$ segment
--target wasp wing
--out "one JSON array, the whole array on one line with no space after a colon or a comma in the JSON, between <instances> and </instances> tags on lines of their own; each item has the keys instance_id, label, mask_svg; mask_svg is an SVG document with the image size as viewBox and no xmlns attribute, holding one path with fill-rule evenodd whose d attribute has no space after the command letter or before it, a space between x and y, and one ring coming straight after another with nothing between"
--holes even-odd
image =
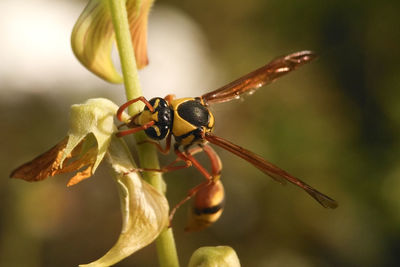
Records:
<instances>
[{"instance_id":1,"label":"wasp wing","mask_svg":"<svg viewBox=\"0 0 400 267\"><path fill-rule=\"evenodd\" d=\"M205 133L205 139L211 143L216 145L242 158L252 164L257 168L277 181L283 184L287 181L303 189L315 199L323 206L326 208L336 208L338 205L336 201L318 191L299 179L291 175L290 174L262 158L254 153L230 142L222 138L216 136L210 133Z\"/></svg>"},{"instance_id":2,"label":"wasp wing","mask_svg":"<svg viewBox=\"0 0 400 267\"><path fill-rule=\"evenodd\" d=\"M245 93L251 93L255 90L263 86L272 82L276 79L294 70L300 66L313 60L316 56L312 51L301 51L280 57L272 61L266 65L234 81L214 91L208 93L201 96L205 104L219 103L229 101L236 98Z\"/></svg>"}]
</instances>

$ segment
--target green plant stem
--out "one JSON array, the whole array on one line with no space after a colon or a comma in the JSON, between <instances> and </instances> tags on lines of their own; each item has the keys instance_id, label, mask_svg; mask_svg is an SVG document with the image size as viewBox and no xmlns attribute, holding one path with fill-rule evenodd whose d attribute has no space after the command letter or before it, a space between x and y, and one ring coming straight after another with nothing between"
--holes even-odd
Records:
<instances>
[{"instance_id":1,"label":"green plant stem","mask_svg":"<svg viewBox=\"0 0 400 267\"><path fill-rule=\"evenodd\" d=\"M108 0L111 13L113 25L115 30L117 45L120 57L121 64L125 87L126 96L128 101L143 95L140 85L135 57L130 34L126 6L126 0ZM156 242L160 266L165 267L178 267L179 265L175 243L171 227L162 232L157 239ZM157 152L154 146L150 144L142 144L137 147L140 163L143 168L149 168L160 169L159 165ZM162 192L164 188L164 182L160 173L154 172L144 172L144 178L159 191ZM141 111L143 107L143 103L138 102L128 107L128 114L133 115ZM135 134L136 142L141 142L147 139L143 131Z\"/></svg>"}]
</instances>

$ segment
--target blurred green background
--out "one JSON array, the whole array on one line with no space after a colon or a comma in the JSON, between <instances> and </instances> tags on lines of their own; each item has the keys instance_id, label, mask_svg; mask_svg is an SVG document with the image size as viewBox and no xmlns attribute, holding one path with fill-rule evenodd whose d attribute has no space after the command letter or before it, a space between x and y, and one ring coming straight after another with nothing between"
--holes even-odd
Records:
<instances>
[{"instance_id":1,"label":"blurred green background","mask_svg":"<svg viewBox=\"0 0 400 267\"><path fill-rule=\"evenodd\" d=\"M185 1L167 0L157 2L150 17L149 46L150 67L141 74L146 98L175 92L175 83L178 96L196 96L225 84L281 55L305 49L318 52L318 59L241 101L212 106L217 121L216 134L253 151L310 184L338 201L339 209L327 211L301 190L291 185L281 186L244 161L227 152L217 148L224 165L222 180L226 191L226 206L223 216L214 226L200 233L184 233L188 204L179 210L173 222L178 251L182 266L186 266L191 253L200 246L229 245L235 249L243 266L398 266L400 262L400 189L399 145L400 111L400 36L399 1L288 1L266 0L231 1ZM110 86L94 77L75 60L70 50L68 40L73 25L85 5L85 1L20 1L3 0L0 5L5 16L0 21L0 59L0 115L2 124L0 162L0 266L74 266L97 259L112 246L119 234L121 222L117 190L106 166L102 166L95 176L71 188L65 188L69 176L59 176L36 184L8 179L9 173L16 167L48 149L65 136L68 129L69 106L92 97L108 97L117 103L124 103L122 86ZM203 179L193 168L165 174L171 206L181 200L187 190ZM154 243L115 266L158 266ZM160 159L165 165L175 157L171 155ZM27 29L39 21L43 23L27 34Z\"/></svg>"}]
</instances>

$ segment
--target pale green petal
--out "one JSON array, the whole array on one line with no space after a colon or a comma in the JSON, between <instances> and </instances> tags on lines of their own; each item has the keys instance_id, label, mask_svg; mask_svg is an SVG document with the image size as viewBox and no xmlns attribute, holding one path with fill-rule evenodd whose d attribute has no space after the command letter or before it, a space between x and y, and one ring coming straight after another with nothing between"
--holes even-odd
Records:
<instances>
[{"instance_id":1,"label":"pale green petal","mask_svg":"<svg viewBox=\"0 0 400 267\"><path fill-rule=\"evenodd\" d=\"M117 129L114 123L114 116L118 108L118 106L108 99L100 98L86 100L86 103L72 105L70 113L70 126L68 142L61 161L62 163L66 157L71 154L72 150L81 143L82 140L92 133L95 138L97 143L97 152L96 159L93 165L92 172L93 173L103 158L109 146L112 136Z\"/></svg>"},{"instance_id":2,"label":"pale green petal","mask_svg":"<svg viewBox=\"0 0 400 267\"><path fill-rule=\"evenodd\" d=\"M231 247L225 246L218 246L216 247L202 247L196 250L190 258L189 267L240 267L240 262L238 257L235 251Z\"/></svg>"},{"instance_id":3,"label":"pale green petal","mask_svg":"<svg viewBox=\"0 0 400 267\"><path fill-rule=\"evenodd\" d=\"M82 64L91 71L100 77L112 83L122 83L123 81L122 77L118 72L113 64L111 54L113 45L115 41L115 36L111 19L111 15L105 1L97 0L90 0L74 26L71 37L71 41L72 49L75 55Z\"/></svg>"},{"instance_id":4,"label":"pale green petal","mask_svg":"<svg viewBox=\"0 0 400 267\"><path fill-rule=\"evenodd\" d=\"M114 246L101 258L91 263L79 266L88 266L92 267L109 266L116 263L149 244L155 240L162 230L166 228L168 224L168 215L169 209L167 199L149 184L141 179L137 172L130 172L134 166L131 159L130 154L122 140L116 137L113 137L108 153L108 157L116 174L116 180L119 190L122 212L122 229L119 238Z\"/></svg>"}]
</instances>

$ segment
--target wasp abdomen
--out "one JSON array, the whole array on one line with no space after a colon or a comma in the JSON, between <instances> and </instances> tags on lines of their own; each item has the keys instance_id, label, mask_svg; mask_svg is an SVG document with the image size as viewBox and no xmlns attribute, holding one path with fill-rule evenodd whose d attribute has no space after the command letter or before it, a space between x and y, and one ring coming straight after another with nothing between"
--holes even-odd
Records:
<instances>
[{"instance_id":1,"label":"wasp abdomen","mask_svg":"<svg viewBox=\"0 0 400 267\"><path fill-rule=\"evenodd\" d=\"M222 184L219 180L205 187L197 192L194 201L193 206L190 212L188 226L184 229L187 231L198 231L203 229L209 226L219 219L223 211L224 205L224 189Z\"/></svg>"},{"instance_id":2,"label":"wasp abdomen","mask_svg":"<svg viewBox=\"0 0 400 267\"><path fill-rule=\"evenodd\" d=\"M223 209L223 203L220 203L220 204L210 207L202 208L198 208L194 207L193 210L193 212L197 215L204 215L208 214L208 215L217 213L219 211L222 209Z\"/></svg>"}]
</instances>

